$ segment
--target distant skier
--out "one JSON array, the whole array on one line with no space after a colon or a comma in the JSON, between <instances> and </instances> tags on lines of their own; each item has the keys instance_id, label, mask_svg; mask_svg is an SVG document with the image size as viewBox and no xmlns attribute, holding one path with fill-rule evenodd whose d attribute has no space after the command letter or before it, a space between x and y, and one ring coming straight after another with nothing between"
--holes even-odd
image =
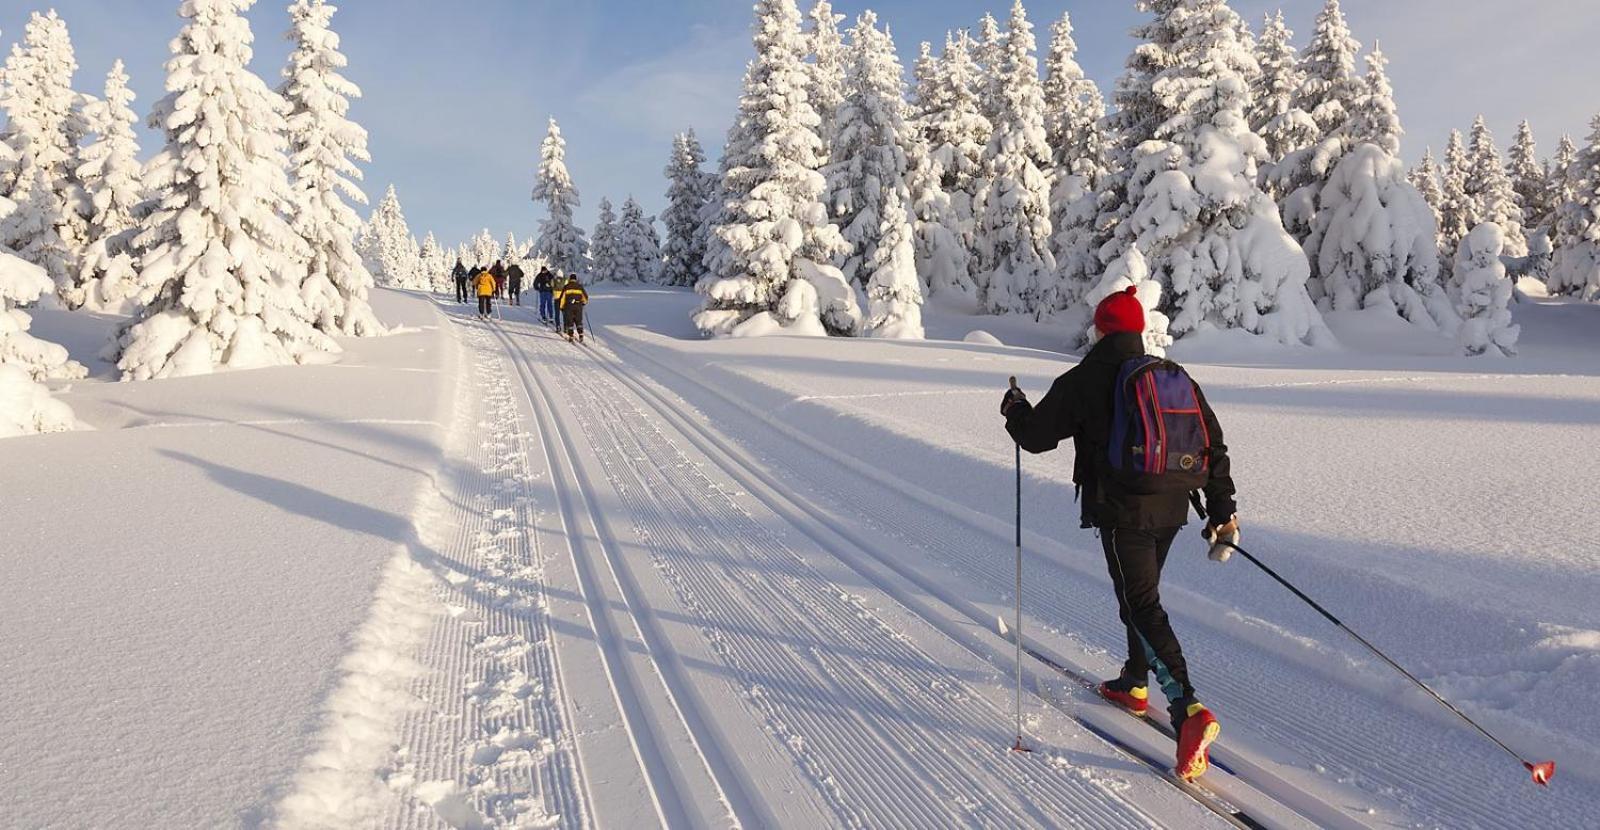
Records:
<instances>
[{"instance_id":1,"label":"distant skier","mask_svg":"<svg viewBox=\"0 0 1600 830\"><path fill-rule=\"evenodd\" d=\"M492 303L496 291L497 281L493 274L491 269L481 269L474 280L479 303L478 314L479 318L488 318L492 313Z\"/></svg>"},{"instance_id":2,"label":"distant skier","mask_svg":"<svg viewBox=\"0 0 1600 830\"><path fill-rule=\"evenodd\" d=\"M1023 449L1035 454L1054 450L1063 439L1073 438L1075 451L1073 480L1082 497L1082 527L1097 529L1127 633L1128 658L1119 677L1100 684L1102 696L1138 716L1148 711L1147 674L1154 669L1178 737L1177 775L1191 781L1208 769L1208 749L1221 730L1216 719L1196 698L1179 642L1159 599L1160 576L1171 545L1188 518L1192 490L1204 490L1209 531L1226 535L1237 532L1235 491L1222 430L1198 385L1176 364L1144 356L1145 313L1132 288L1104 299L1093 315L1099 339L1080 363L1057 380L1036 407L1016 388L1006 394L1001 409L1009 433Z\"/></svg>"},{"instance_id":3,"label":"distant skier","mask_svg":"<svg viewBox=\"0 0 1600 830\"><path fill-rule=\"evenodd\" d=\"M533 286L538 296L539 308L539 315L542 322L549 323L553 321L555 313L553 297L554 285L554 277L547 267L542 267L535 277Z\"/></svg>"},{"instance_id":4,"label":"distant skier","mask_svg":"<svg viewBox=\"0 0 1600 830\"><path fill-rule=\"evenodd\" d=\"M495 281L495 287L494 296L503 298L505 294L505 278L506 272L502 261L497 260L489 270Z\"/></svg>"},{"instance_id":5,"label":"distant skier","mask_svg":"<svg viewBox=\"0 0 1600 830\"><path fill-rule=\"evenodd\" d=\"M558 333L564 330L564 316L561 304L561 296L571 276L557 272L553 280L554 325Z\"/></svg>"},{"instance_id":6,"label":"distant skier","mask_svg":"<svg viewBox=\"0 0 1600 830\"><path fill-rule=\"evenodd\" d=\"M556 298L562 312L566 339L573 341L575 332L577 342L584 342L584 316L586 305L589 299L587 293L575 276L569 276Z\"/></svg>"},{"instance_id":7,"label":"distant skier","mask_svg":"<svg viewBox=\"0 0 1600 830\"><path fill-rule=\"evenodd\" d=\"M513 305L521 306L520 300L523 288L525 273L519 264L512 264L507 270L507 282L509 302Z\"/></svg>"},{"instance_id":8,"label":"distant skier","mask_svg":"<svg viewBox=\"0 0 1600 830\"><path fill-rule=\"evenodd\" d=\"M458 257L451 273L456 292L456 302L465 304L468 300L469 286L469 271Z\"/></svg>"}]
</instances>

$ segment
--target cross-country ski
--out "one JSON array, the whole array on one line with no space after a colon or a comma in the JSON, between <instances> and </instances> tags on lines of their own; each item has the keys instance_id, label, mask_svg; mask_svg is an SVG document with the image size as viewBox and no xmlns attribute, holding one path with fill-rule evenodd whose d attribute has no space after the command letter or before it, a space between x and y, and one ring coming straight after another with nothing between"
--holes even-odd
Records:
<instances>
[{"instance_id":1,"label":"cross-country ski","mask_svg":"<svg viewBox=\"0 0 1600 830\"><path fill-rule=\"evenodd\" d=\"M1579 65L1600 24L1575 4L1285 2L1281 10L1230 0L655 3L340 3L335 0L55 0L52 8L18 1L0 15L0 348L0 827L501 830L572 828L1570 828L1594 826L1600 786L1600 554L1594 504L1600 477L1600 105Z\"/></svg>"}]
</instances>

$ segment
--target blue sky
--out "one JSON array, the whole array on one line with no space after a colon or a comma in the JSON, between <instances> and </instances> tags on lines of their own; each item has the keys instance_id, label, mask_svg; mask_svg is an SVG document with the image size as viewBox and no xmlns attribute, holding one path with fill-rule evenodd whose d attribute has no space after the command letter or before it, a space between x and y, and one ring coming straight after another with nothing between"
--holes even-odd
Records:
<instances>
[{"instance_id":1,"label":"blue sky","mask_svg":"<svg viewBox=\"0 0 1600 830\"><path fill-rule=\"evenodd\" d=\"M367 169L367 191L375 200L389 182L397 185L412 229L453 244L480 227L530 236L540 216L528 197L546 117L557 116L569 141L569 164L585 202L579 219L591 224L599 197L636 195L651 213L660 209L665 188L662 170L673 132L693 126L714 157L736 105L740 76L749 55L750 0L345 0L334 20L352 64L348 75L366 90L354 113L370 132L374 161ZM1502 146L1510 142L1518 119L1530 118L1545 154L1563 131L1583 139L1590 116L1600 109L1600 90L1590 82L1600 73L1600 17L1566 0L1344 0L1356 37L1368 46L1379 39L1388 57L1406 134L1405 154L1415 160L1424 144L1442 145L1447 130L1484 112ZM53 0L71 28L79 63L78 88L97 93L113 59L126 61L142 114L161 93L167 44L179 28L176 0ZM1067 9L1073 13L1083 65L1108 93L1133 43L1126 32L1141 19L1131 0L1036 0L1027 4L1044 46L1049 23ZM945 29L971 26L986 9L1003 19L1007 0L839 0L836 11L852 16L871 6L891 28L904 61L913 60L919 40L941 42ZM255 69L275 85L287 50L285 0L262 0L250 13L257 40ZM1235 0L1233 6L1257 28L1263 13L1282 6L1302 46L1323 0ZM0 29L7 44L20 36L29 12L50 2L0 0ZM153 151L157 138L146 135L146 153Z\"/></svg>"}]
</instances>

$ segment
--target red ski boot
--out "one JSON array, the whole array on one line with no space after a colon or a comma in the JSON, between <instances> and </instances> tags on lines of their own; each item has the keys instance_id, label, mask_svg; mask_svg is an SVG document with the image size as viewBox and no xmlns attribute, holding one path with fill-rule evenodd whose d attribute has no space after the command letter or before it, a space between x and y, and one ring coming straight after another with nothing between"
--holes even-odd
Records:
<instances>
[{"instance_id":1,"label":"red ski boot","mask_svg":"<svg viewBox=\"0 0 1600 830\"><path fill-rule=\"evenodd\" d=\"M1148 712L1148 690L1145 684L1119 676L1115 679L1103 682L1098 686L1097 691L1103 698L1132 714L1141 717Z\"/></svg>"},{"instance_id":2,"label":"red ski boot","mask_svg":"<svg viewBox=\"0 0 1600 830\"><path fill-rule=\"evenodd\" d=\"M1194 781L1209 769L1208 749L1220 735L1221 728L1215 717L1199 702L1190 702L1184 708L1184 714L1180 722L1175 723L1178 739L1176 774L1185 781Z\"/></svg>"}]
</instances>

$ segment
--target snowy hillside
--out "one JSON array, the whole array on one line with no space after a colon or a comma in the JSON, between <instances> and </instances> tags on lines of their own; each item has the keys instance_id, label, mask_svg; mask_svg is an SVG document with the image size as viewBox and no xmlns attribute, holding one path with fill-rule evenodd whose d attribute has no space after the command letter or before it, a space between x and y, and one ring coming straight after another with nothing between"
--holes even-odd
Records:
<instances>
[{"instance_id":1,"label":"snowy hillside","mask_svg":"<svg viewBox=\"0 0 1600 830\"><path fill-rule=\"evenodd\" d=\"M1011 607L1011 446L994 411L1008 374L1038 392L1073 359L1042 348L961 343L976 319L930 308L928 341L700 340L688 320L700 298L679 289L597 291L594 345L561 342L522 307L484 324L464 307L418 295L377 292L373 306L394 337L346 342L340 362L138 384L114 384L107 364L57 394L92 430L8 439L1 477L7 548L0 565L0 812L7 826L537 827L542 826L1227 826L1140 757L1169 758L1171 744L1029 657L1024 664L1027 756L1010 753L1012 650L993 622ZM1600 307L1553 300L1515 307L1527 333L1517 362L1345 352L1245 351L1201 338L1183 355L1227 426L1247 546L1521 750L1556 758L1562 772L1548 791L1244 562L1210 563L1192 528L1174 549L1164 598L1188 651L1196 685L1226 727L1205 784L1267 826L1583 826L1600 791L1600 722L1582 691L1600 683L1600 563L1584 521L1600 477L1582 452L1600 416ZM1024 630L1033 649L1095 677L1115 673L1122 636L1096 540L1076 527L1068 452L1026 459ZM110 318L38 309L34 330L69 345L100 342ZM1051 330L1017 322L998 339L1049 348Z\"/></svg>"}]
</instances>

